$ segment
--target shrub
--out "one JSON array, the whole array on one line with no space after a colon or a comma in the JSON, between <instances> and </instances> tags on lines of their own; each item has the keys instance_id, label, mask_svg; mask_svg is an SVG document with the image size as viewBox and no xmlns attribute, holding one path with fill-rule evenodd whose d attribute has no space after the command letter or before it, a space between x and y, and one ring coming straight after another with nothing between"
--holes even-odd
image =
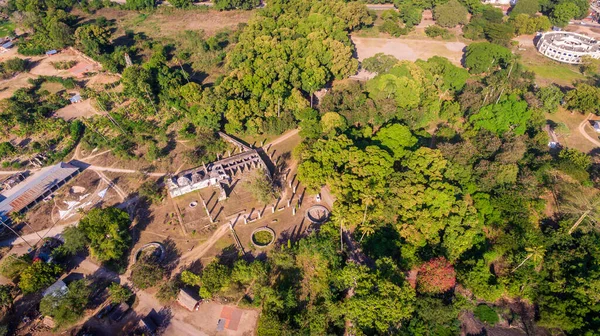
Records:
<instances>
[{"instance_id":1,"label":"shrub","mask_svg":"<svg viewBox=\"0 0 600 336\"><path fill-rule=\"evenodd\" d=\"M482 305L477 306L474 311L474 315L481 321L490 325L490 326L494 326L499 320L499 319L498 315L495 310L488 306L484 304L480 304Z\"/></svg>"},{"instance_id":2,"label":"shrub","mask_svg":"<svg viewBox=\"0 0 600 336\"><path fill-rule=\"evenodd\" d=\"M451 35L448 29L443 28L436 25L431 25L433 26L428 26L425 30L426 35L433 38L441 36L441 37L445 39L450 37Z\"/></svg>"},{"instance_id":3,"label":"shrub","mask_svg":"<svg viewBox=\"0 0 600 336\"><path fill-rule=\"evenodd\" d=\"M146 258L141 258L133 267L131 275L131 280L134 285L138 288L142 289L146 289L155 286L163 279L166 271L153 261Z\"/></svg>"},{"instance_id":4,"label":"shrub","mask_svg":"<svg viewBox=\"0 0 600 336\"><path fill-rule=\"evenodd\" d=\"M109 295L109 299L112 303L119 304L125 302L129 300L133 294L131 290L128 288L117 283L113 283L108 287Z\"/></svg>"}]
</instances>

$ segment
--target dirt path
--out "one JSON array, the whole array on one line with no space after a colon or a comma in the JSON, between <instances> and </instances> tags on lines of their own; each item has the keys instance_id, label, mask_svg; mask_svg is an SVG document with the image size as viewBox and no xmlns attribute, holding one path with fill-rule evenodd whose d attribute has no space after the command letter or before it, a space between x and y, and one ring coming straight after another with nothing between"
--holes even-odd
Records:
<instances>
[{"instance_id":1,"label":"dirt path","mask_svg":"<svg viewBox=\"0 0 600 336\"><path fill-rule=\"evenodd\" d=\"M26 242L32 244L36 243L40 240L38 234L44 237L50 236L54 236L61 233L65 228L76 224L76 222L62 225L54 226L48 229L41 230L33 233L21 236L23 238L14 237L16 238L5 240L0 242L0 246L7 246L24 244Z\"/></svg>"},{"instance_id":2,"label":"dirt path","mask_svg":"<svg viewBox=\"0 0 600 336\"><path fill-rule=\"evenodd\" d=\"M178 268L183 269L188 262L192 262L201 258L211 249L213 245L225 235L229 232L230 228L230 223L228 222L219 227L208 240L194 248L190 251L184 254L180 257L179 262Z\"/></svg>"},{"instance_id":3,"label":"dirt path","mask_svg":"<svg viewBox=\"0 0 600 336\"><path fill-rule=\"evenodd\" d=\"M592 114L590 113L587 118L582 121L579 126L578 129L582 136L583 136L588 140L595 145L595 146L600 147L600 141L597 140L590 136L585 130L586 123L587 124L589 124L589 120L592 116Z\"/></svg>"},{"instance_id":4,"label":"dirt path","mask_svg":"<svg viewBox=\"0 0 600 336\"><path fill-rule=\"evenodd\" d=\"M262 147L264 148L268 148L268 147L277 145L282 142L283 142L292 137L296 135L300 131L297 129L293 129L295 130L290 131L275 139L271 142Z\"/></svg>"}]
</instances>

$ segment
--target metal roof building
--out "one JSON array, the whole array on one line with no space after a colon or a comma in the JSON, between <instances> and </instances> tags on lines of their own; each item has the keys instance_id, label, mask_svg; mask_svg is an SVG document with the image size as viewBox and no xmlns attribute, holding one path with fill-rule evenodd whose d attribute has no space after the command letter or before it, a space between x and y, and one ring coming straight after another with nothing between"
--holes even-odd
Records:
<instances>
[{"instance_id":1,"label":"metal roof building","mask_svg":"<svg viewBox=\"0 0 600 336\"><path fill-rule=\"evenodd\" d=\"M50 195L79 173L79 168L67 163L61 162L59 164L45 168L33 174L11 189L0 194L0 220L7 220L9 212L23 212L28 210Z\"/></svg>"},{"instance_id":2,"label":"metal roof building","mask_svg":"<svg viewBox=\"0 0 600 336\"><path fill-rule=\"evenodd\" d=\"M180 305L191 311L199 310L198 309L200 302L201 301L193 297L190 293L183 289L180 289L177 299L177 301Z\"/></svg>"}]
</instances>

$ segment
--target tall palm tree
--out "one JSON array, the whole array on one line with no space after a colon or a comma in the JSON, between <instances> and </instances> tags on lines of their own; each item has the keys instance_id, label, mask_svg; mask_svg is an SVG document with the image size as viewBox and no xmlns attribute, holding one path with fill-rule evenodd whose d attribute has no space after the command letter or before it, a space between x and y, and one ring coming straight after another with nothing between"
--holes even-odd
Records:
<instances>
[{"instance_id":1,"label":"tall palm tree","mask_svg":"<svg viewBox=\"0 0 600 336\"><path fill-rule=\"evenodd\" d=\"M544 257L546 251L544 245L539 245L541 246L530 247L525 249L528 253L527 257L515 268L511 271L514 272L523 265L530 259L533 261L536 266L536 271L539 271L540 266L541 268L541 263Z\"/></svg>"},{"instance_id":2,"label":"tall palm tree","mask_svg":"<svg viewBox=\"0 0 600 336\"><path fill-rule=\"evenodd\" d=\"M571 185L564 186L560 196L561 204L560 211L563 213L578 216L578 218L567 233L571 234L585 221L595 224L600 221L600 197L595 191L587 188L578 187Z\"/></svg>"},{"instance_id":3,"label":"tall palm tree","mask_svg":"<svg viewBox=\"0 0 600 336\"><path fill-rule=\"evenodd\" d=\"M26 220L26 217L24 213L18 212L10 212L9 216L13 224L17 225L22 224L26 225L30 230L38 236L41 241L43 239L42 238L37 231L34 230Z\"/></svg>"}]
</instances>

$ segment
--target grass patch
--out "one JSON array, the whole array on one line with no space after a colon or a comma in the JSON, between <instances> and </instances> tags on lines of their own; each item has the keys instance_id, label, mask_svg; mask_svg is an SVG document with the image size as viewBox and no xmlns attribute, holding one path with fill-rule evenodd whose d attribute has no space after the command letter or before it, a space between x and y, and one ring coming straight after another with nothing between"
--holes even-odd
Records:
<instances>
[{"instance_id":1,"label":"grass patch","mask_svg":"<svg viewBox=\"0 0 600 336\"><path fill-rule=\"evenodd\" d=\"M0 21L0 37L5 37L10 35L14 32L15 26L14 24L8 21Z\"/></svg>"},{"instance_id":2,"label":"grass patch","mask_svg":"<svg viewBox=\"0 0 600 336\"><path fill-rule=\"evenodd\" d=\"M488 306L484 304L480 304L482 305L477 306L474 311L474 315L481 321L488 324L488 325L493 326L500 321L498 315L495 310Z\"/></svg>"},{"instance_id":3,"label":"grass patch","mask_svg":"<svg viewBox=\"0 0 600 336\"><path fill-rule=\"evenodd\" d=\"M534 72L537 75L535 76L547 79L560 81L567 82L572 82L577 80L581 80L585 78L582 74L575 71L570 66L566 65L552 64L554 65L531 65L527 66L527 69Z\"/></svg>"},{"instance_id":4,"label":"grass patch","mask_svg":"<svg viewBox=\"0 0 600 336\"><path fill-rule=\"evenodd\" d=\"M258 231L260 232L256 232L253 236L253 241L256 245L261 246L265 246L269 244L273 239L274 238L271 232L265 231Z\"/></svg>"}]
</instances>

